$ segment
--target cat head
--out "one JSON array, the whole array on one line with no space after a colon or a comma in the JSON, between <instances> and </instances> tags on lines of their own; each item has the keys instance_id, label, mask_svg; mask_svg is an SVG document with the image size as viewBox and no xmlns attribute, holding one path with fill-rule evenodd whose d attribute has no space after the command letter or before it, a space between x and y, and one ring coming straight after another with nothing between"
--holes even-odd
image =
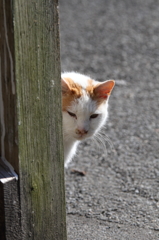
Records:
<instances>
[{"instance_id":1,"label":"cat head","mask_svg":"<svg viewBox=\"0 0 159 240\"><path fill-rule=\"evenodd\" d=\"M78 140L82 140L93 135L102 127L106 120L108 115L107 109L108 107L108 100L115 83L114 80L110 80L103 82L99 82L91 79L91 78L81 74L75 73L63 73L62 76L62 99L63 121L63 125L64 137L72 138Z\"/></svg>"}]
</instances>

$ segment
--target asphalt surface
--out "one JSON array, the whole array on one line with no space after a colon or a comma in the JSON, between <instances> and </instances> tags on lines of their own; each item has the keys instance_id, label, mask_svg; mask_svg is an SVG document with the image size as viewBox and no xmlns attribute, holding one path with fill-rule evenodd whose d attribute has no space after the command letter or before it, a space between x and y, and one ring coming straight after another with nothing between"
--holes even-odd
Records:
<instances>
[{"instance_id":1,"label":"asphalt surface","mask_svg":"<svg viewBox=\"0 0 159 240\"><path fill-rule=\"evenodd\" d=\"M108 137L103 137L102 144L97 144L92 139L81 144L77 155L66 172L66 190L67 212L68 240L102 240L106 239L117 240L159 240L159 0L92 0L60 0L61 50L62 71L77 71L91 76L98 80L115 79L117 83L110 99L109 110L109 119L105 133ZM86 172L86 176L82 176L77 173L71 173L71 168Z\"/></svg>"}]
</instances>

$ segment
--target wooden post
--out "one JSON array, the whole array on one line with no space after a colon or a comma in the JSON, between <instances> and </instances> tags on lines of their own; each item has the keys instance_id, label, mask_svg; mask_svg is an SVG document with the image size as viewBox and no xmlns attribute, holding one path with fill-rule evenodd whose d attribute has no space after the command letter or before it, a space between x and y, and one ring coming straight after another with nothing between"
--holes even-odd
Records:
<instances>
[{"instance_id":1,"label":"wooden post","mask_svg":"<svg viewBox=\"0 0 159 240\"><path fill-rule=\"evenodd\" d=\"M18 190L19 190L18 185L18 180L17 182L18 177L11 166L5 159L1 159L0 164L0 239L2 240L6 239L17 240L21 240L22 238L20 211L20 206Z\"/></svg>"},{"instance_id":2,"label":"wooden post","mask_svg":"<svg viewBox=\"0 0 159 240\"><path fill-rule=\"evenodd\" d=\"M21 230L21 237L20 235L12 239L23 240L33 239L37 240L41 239L52 240L66 240L66 222L65 205L64 172L62 134L61 95L60 72L59 25L58 24L58 0L0 0L0 156L11 164L18 175L18 181L14 178L10 179L13 184L9 184L8 180L1 181L0 190L0 203L4 202L6 191L10 191L10 198L16 194L20 200L15 206L20 206L17 212L19 219L17 223L10 227L10 233L16 231L16 225L19 232L19 225ZM5 204L13 205L12 201L5 201ZM4 230L4 239L9 239ZM4 229L9 225L3 222ZM4 214L6 219L11 218ZM4 208L5 213L8 214L6 208ZM14 205L8 208L13 209Z\"/></svg>"}]
</instances>

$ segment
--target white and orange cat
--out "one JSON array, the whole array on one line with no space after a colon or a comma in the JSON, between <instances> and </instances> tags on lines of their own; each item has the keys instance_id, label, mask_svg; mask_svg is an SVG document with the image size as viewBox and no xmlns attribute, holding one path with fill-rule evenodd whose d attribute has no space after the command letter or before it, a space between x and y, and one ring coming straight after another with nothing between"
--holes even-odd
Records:
<instances>
[{"instance_id":1,"label":"white and orange cat","mask_svg":"<svg viewBox=\"0 0 159 240\"><path fill-rule=\"evenodd\" d=\"M65 166L66 168L74 155L75 155L78 144L83 140L97 134L102 127L105 123L107 119L108 115L108 103L109 97L113 88L115 84L114 80L109 80L104 82L100 82L92 79L88 76L83 75L75 72L67 72L62 74L62 102L63 124L64 153Z\"/></svg>"}]
</instances>

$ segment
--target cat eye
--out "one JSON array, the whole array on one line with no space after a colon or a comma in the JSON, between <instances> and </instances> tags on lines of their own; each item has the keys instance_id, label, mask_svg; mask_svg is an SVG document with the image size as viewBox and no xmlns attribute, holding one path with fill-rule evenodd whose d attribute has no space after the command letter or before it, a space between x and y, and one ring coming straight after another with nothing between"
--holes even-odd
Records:
<instances>
[{"instance_id":1,"label":"cat eye","mask_svg":"<svg viewBox=\"0 0 159 240\"><path fill-rule=\"evenodd\" d=\"M97 118L99 114L93 114L89 117L92 118Z\"/></svg>"},{"instance_id":2,"label":"cat eye","mask_svg":"<svg viewBox=\"0 0 159 240\"><path fill-rule=\"evenodd\" d=\"M75 114L71 112L67 111L70 116L77 118L76 114Z\"/></svg>"}]
</instances>

